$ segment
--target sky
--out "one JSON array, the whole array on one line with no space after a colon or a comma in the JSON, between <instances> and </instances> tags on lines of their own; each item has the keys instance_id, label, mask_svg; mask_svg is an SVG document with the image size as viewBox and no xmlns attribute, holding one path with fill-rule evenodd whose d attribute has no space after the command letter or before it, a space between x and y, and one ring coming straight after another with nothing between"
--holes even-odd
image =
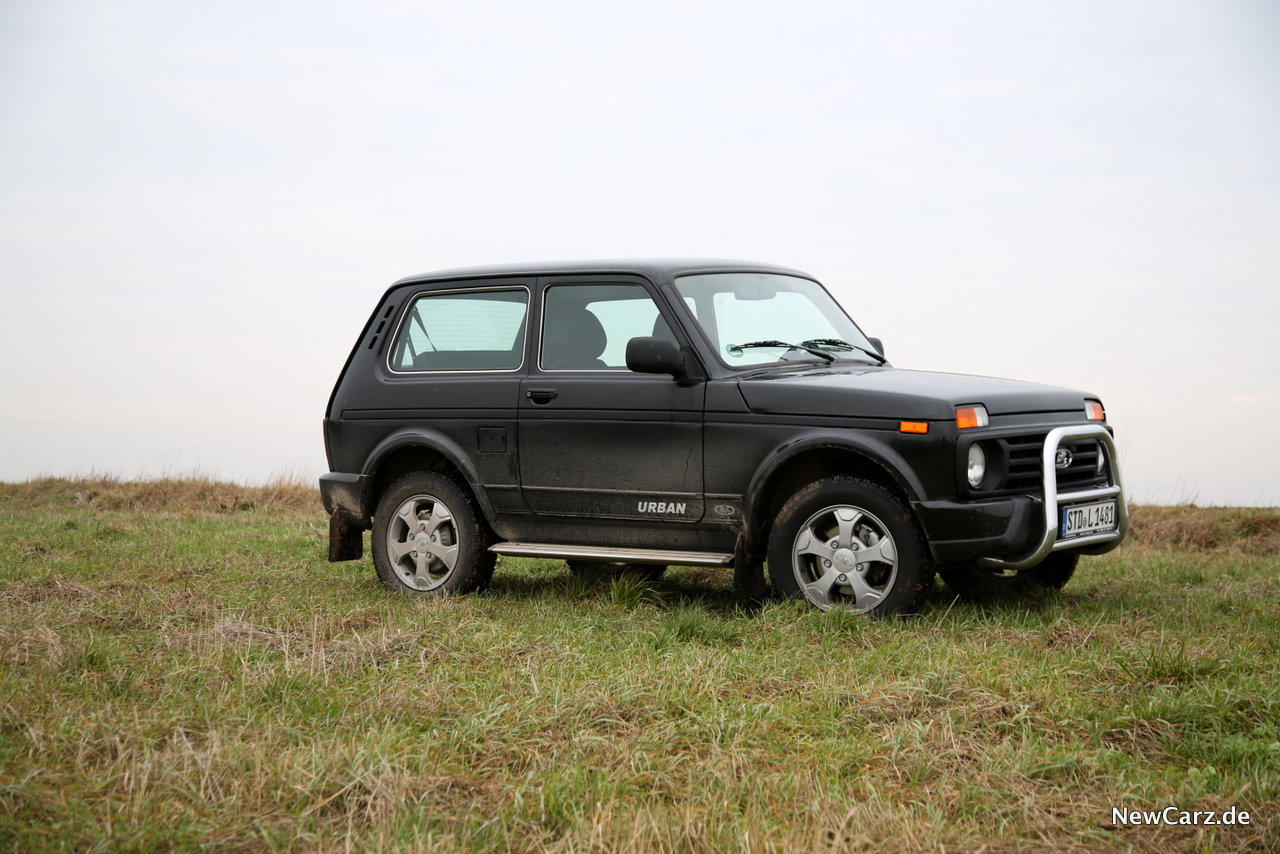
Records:
<instances>
[{"instance_id":1,"label":"sky","mask_svg":"<svg viewBox=\"0 0 1280 854\"><path fill-rule=\"evenodd\" d=\"M96 472L131 477L197 473L249 483L326 471L320 427L329 391L381 291L404 275L454 266L554 259L687 256L741 258L799 268L819 277L898 367L1013 377L1098 393L1114 425L1130 499L1154 503L1280 505L1280 202L1280 3L1269 0L1126 2L495 2L153 2L0 0L0 481Z\"/></svg>"}]
</instances>

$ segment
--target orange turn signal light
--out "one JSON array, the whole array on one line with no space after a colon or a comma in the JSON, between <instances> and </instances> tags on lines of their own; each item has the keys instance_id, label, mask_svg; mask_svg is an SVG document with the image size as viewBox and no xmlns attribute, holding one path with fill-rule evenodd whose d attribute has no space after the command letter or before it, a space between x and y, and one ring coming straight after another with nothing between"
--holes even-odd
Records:
<instances>
[{"instance_id":1,"label":"orange turn signal light","mask_svg":"<svg viewBox=\"0 0 1280 854\"><path fill-rule=\"evenodd\" d=\"M1105 411L1101 403L1096 401L1085 401L1085 410L1087 420L1100 421L1105 420Z\"/></svg>"},{"instance_id":2,"label":"orange turn signal light","mask_svg":"<svg viewBox=\"0 0 1280 854\"><path fill-rule=\"evenodd\" d=\"M927 422L901 421L899 427L900 432L905 433L924 434L928 433L929 426Z\"/></svg>"},{"instance_id":3,"label":"orange turn signal light","mask_svg":"<svg viewBox=\"0 0 1280 854\"><path fill-rule=\"evenodd\" d=\"M955 409L956 424L959 429L964 429L988 426L989 420L988 413L982 405L959 408Z\"/></svg>"}]
</instances>

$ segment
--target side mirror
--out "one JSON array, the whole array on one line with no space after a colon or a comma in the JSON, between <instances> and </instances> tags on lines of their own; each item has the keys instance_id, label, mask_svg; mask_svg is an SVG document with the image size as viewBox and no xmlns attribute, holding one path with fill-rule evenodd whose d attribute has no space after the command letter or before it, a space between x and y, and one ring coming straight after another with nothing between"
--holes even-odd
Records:
<instances>
[{"instance_id":1,"label":"side mirror","mask_svg":"<svg viewBox=\"0 0 1280 854\"><path fill-rule=\"evenodd\" d=\"M868 337L868 341L878 350L881 356L885 355L884 347L880 338Z\"/></svg>"},{"instance_id":2,"label":"side mirror","mask_svg":"<svg viewBox=\"0 0 1280 854\"><path fill-rule=\"evenodd\" d=\"M629 339L626 350L626 363L628 368L635 372L657 374L670 374L678 380L684 379L687 375L684 356L676 346L669 339L658 337L638 337Z\"/></svg>"}]
</instances>

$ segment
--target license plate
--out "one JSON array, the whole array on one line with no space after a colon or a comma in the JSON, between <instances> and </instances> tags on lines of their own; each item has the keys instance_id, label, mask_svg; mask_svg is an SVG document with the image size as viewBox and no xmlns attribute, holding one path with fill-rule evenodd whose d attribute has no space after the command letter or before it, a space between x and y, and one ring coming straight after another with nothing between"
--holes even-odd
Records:
<instances>
[{"instance_id":1,"label":"license plate","mask_svg":"<svg viewBox=\"0 0 1280 854\"><path fill-rule=\"evenodd\" d=\"M1109 532L1115 529L1117 505L1115 499L1098 503L1066 506L1061 509L1060 537L1064 539L1097 533Z\"/></svg>"}]
</instances>

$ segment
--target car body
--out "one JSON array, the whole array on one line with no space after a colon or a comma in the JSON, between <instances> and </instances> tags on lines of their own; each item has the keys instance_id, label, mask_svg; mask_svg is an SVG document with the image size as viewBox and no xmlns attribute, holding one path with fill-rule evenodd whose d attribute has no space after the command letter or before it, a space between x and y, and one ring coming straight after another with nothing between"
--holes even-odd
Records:
<instances>
[{"instance_id":1,"label":"car body","mask_svg":"<svg viewBox=\"0 0 1280 854\"><path fill-rule=\"evenodd\" d=\"M884 613L912 608L937 569L960 590L1066 583L1078 555L1110 551L1125 535L1127 516L1114 443L1099 398L1084 392L1025 382L894 368L814 278L797 270L748 262L678 259L512 265L435 272L401 279L385 291L343 367L326 410L324 432L330 472L320 479L333 561L362 557L362 530L373 528L374 559L384 580L407 591L462 592L485 585L496 554L555 557L596 564L733 566L739 593L759 596L767 561L776 592L806 598L815 605ZM388 503L398 483L405 496Z\"/></svg>"}]
</instances>

